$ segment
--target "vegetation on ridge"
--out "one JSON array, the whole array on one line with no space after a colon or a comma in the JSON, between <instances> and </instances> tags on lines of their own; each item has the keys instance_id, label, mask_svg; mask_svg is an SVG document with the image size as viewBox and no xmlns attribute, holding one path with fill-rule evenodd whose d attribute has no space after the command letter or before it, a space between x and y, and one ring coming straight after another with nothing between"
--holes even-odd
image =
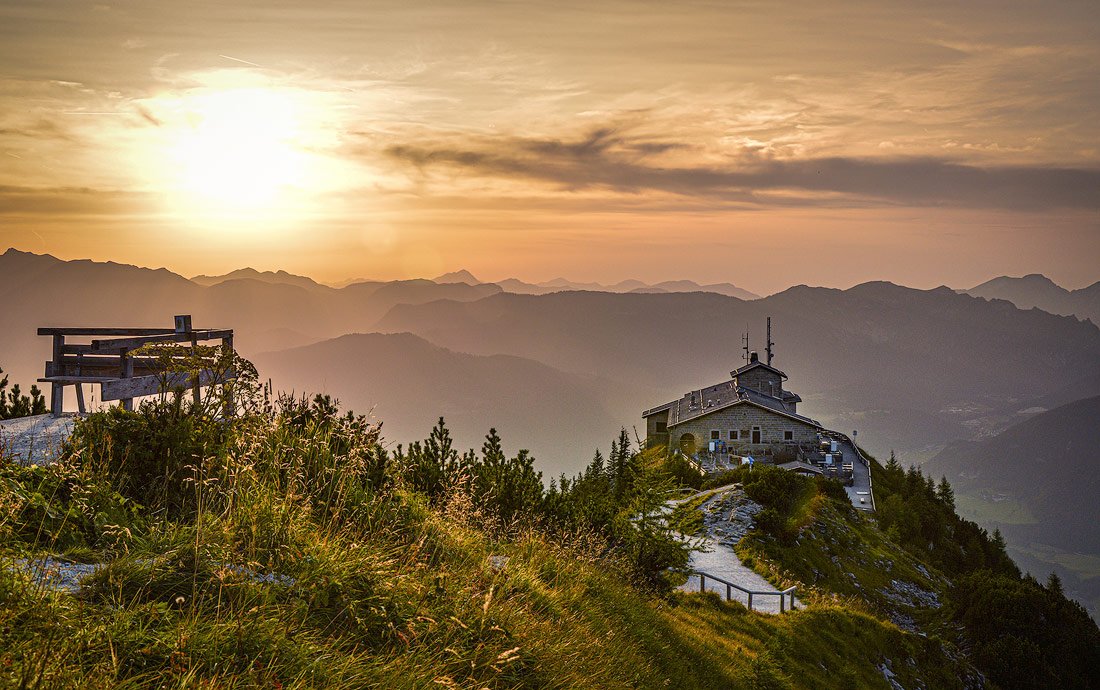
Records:
<instances>
[{"instance_id":1,"label":"vegetation on ridge","mask_svg":"<svg viewBox=\"0 0 1100 690\"><path fill-rule=\"evenodd\" d=\"M19 687L239 687L700 688L889 687L888 677L908 687L964 687L979 678L946 629L922 637L895 626L869 601L835 596L831 572L808 592L806 608L780 617L752 612L714 596L671 592L666 568L685 562L684 548L655 512L676 485L684 469L655 451L634 452L625 431L576 478L559 478L545 489L528 453L506 457L491 430L480 452L456 450L442 419L428 439L389 451L371 420L341 412L329 398L270 400L255 389L234 391L241 416L223 420L175 395L129 413L115 408L80 421L59 463L41 468L0 463L0 685ZM811 558L807 535L829 513L902 561L904 552L867 518L855 515L833 483L804 480L776 470L741 476L747 494L766 506L752 542L758 568L795 569L798 556ZM42 570L66 568L65 562L101 564L74 594L56 590ZM855 548L836 554L844 565L860 561ZM923 566L910 554L906 572Z\"/></svg>"}]
</instances>

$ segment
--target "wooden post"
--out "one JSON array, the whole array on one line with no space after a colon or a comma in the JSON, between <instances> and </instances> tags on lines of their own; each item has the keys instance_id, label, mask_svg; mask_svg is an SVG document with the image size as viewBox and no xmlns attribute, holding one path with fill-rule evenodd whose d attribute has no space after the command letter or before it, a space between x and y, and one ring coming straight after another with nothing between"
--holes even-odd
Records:
<instances>
[{"instance_id":1,"label":"wooden post","mask_svg":"<svg viewBox=\"0 0 1100 690\"><path fill-rule=\"evenodd\" d=\"M751 612L753 605L753 594L751 591L747 592L747 607Z\"/></svg>"},{"instance_id":2,"label":"wooden post","mask_svg":"<svg viewBox=\"0 0 1100 690\"><path fill-rule=\"evenodd\" d=\"M86 413L86 409L84 396L83 391L83 384L77 382L75 385L78 408L78 412L82 414Z\"/></svg>"},{"instance_id":3,"label":"wooden post","mask_svg":"<svg viewBox=\"0 0 1100 690\"><path fill-rule=\"evenodd\" d=\"M785 611L785 603L786 595L780 593L780 601L779 599L780 607L780 613L786 612Z\"/></svg>"},{"instance_id":4,"label":"wooden post","mask_svg":"<svg viewBox=\"0 0 1100 690\"><path fill-rule=\"evenodd\" d=\"M704 593L705 591L705 576L703 573L699 573L700 581L700 593Z\"/></svg>"},{"instance_id":5,"label":"wooden post","mask_svg":"<svg viewBox=\"0 0 1100 690\"><path fill-rule=\"evenodd\" d=\"M51 384L51 414L55 417L59 417L63 414L64 394L64 384L55 382ZM61 361L61 350L64 343L64 335L55 334L52 338L52 360L55 364ZM49 371L47 371L47 376L49 375Z\"/></svg>"},{"instance_id":6,"label":"wooden post","mask_svg":"<svg viewBox=\"0 0 1100 690\"><path fill-rule=\"evenodd\" d=\"M200 378L197 373L193 378L193 385L192 390L193 404L197 410L201 400L200 391ZM197 349L198 347L198 343L197 336L191 331L191 339L192 355L195 359L196 362L199 361ZM190 317L187 317L189 326Z\"/></svg>"},{"instance_id":7,"label":"wooden post","mask_svg":"<svg viewBox=\"0 0 1100 690\"><path fill-rule=\"evenodd\" d=\"M732 590L730 584L727 583L726 588L726 600L729 601L732 597Z\"/></svg>"},{"instance_id":8,"label":"wooden post","mask_svg":"<svg viewBox=\"0 0 1100 690\"><path fill-rule=\"evenodd\" d=\"M126 348L121 348L120 353L121 369L119 377L125 379L133 377L133 360L128 355L129 350ZM134 407L133 402L133 397L121 399L122 405L124 410L133 411Z\"/></svg>"}]
</instances>

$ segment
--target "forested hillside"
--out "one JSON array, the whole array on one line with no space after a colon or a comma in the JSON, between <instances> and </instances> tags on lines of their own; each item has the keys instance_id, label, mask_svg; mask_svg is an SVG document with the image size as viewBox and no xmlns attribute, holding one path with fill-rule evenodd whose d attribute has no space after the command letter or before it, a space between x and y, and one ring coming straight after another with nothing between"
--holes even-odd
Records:
<instances>
[{"instance_id":1,"label":"forested hillside","mask_svg":"<svg viewBox=\"0 0 1100 690\"><path fill-rule=\"evenodd\" d=\"M210 416L225 400L197 406L179 399L145 403L136 413L116 408L79 421L59 463L44 467L0 463L0 675L6 685L29 687L334 687L605 688L1098 687L1100 632L1080 607L1062 597L1058 583L1021 578L998 539L953 515L951 488L895 465L875 466L879 518L854 511L841 485L765 468L712 478L711 483L738 481L761 507L756 526L737 547L743 559L779 585L797 584L803 608L780 616L750 611L715 596L676 592L689 547L662 516L666 500L704 481L689 466L659 450L638 453L625 429L579 473L544 484L529 451L508 452L493 428L478 449L462 450L442 419L423 441L390 446L374 422L338 408L329 397L269 397L246 362L237 362L241 378L231 392L241 414L227 421Z\"/></svg>"}]
</instances>

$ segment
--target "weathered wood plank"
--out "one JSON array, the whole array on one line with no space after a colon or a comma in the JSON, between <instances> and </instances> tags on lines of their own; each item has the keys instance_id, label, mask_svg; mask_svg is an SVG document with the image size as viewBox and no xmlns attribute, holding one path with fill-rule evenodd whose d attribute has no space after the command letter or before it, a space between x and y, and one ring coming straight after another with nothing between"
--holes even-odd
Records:
<instances>
[{"instance_id":1,"label":"weathered wood plank","mask_svg":"<svg viewBox=\"0 0 1100 690\"><path fill-rule=\"evenodd\" d=\"M122 362L117 358L112 361L102 362L65 362L59 363L47 362L45 377L81 376L85 375L100 376L111 378L119 378L122 366ZM134 362L133 370L136 375L156 374L164 371L164 367L158 366L157 362L147 359L140 361Z\"/></svg>"},{"instance_id":2,"label":"weathered wood plank","mask_svg":"<svg viewBox=\"0 0 1100 690\"><path fill-rule=\"evenodd\" d=\"M171 333L176 331L170 328L52 328L38 328L38 335L43 336L159 336L163 333Z\"/></svg>"},{"instance_id":3,"label":"weathered wood plank","mask_svg":"<svg viewBox=\"0 0 1100 690\"><path fill-rule=\"evenodd\" d=\"M63 414L64 398L64 388L62 384L56 383L51 383L51 415L57 418ZM61 349L64 344L65 336L60 334L54 334L52 337L52 353L55 360L61 357ZM46 370L46 374L50 375L50 368L47 362Z\"/></svg>"},{"instance_id":4,"label":"weathered wood plank","mask_svg":"<svg viewBox=\"0 0 1100 690\"><path fill-rule=\"evenodd\" d=\"M189 333L180 333L170 332L166 334L145 336L113 340L93 340L91 344L94 352L112 349L135 349L149 343L191 342L193 338L202 341L214 339L221 339L232 335L232 329L221 329L219 330L202 330Z\"/></svg>"},{"instance_id":5,"label":"weathered wood plank","mask_svg":"<svg viewBox=\"0 0 1100 690\"><path fill-rule=\"evenodd\" d=\"M64 385L76 383L102 383L117 380L117 377L90 376L51 376L38 378L36 382L47 383L56 383Z\"/></svg>"},{"instance_id":6,"label":"weathered wood plank","mask_svg":"<svg viewBox=\"0 0 1100 690\"><path fill-rule=\"evenodd\" d=\"M155 375L109 380L102 382L102 390L101 397L103 401L133 399L131 398L154 395L175 390L185 391L192 387L193 383L191 376L185 373L176 373L165 376ZM213 372L203 370L199 377L199 386L206 386L219 382Z\"/></svg>"}]
</instances>

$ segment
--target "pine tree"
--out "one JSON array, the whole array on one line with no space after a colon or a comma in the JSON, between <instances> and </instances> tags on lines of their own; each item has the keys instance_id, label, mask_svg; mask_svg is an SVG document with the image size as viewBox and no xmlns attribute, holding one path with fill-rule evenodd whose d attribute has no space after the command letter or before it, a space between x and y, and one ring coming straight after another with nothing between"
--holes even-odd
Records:
<instances>
[{"instance_id":1,"label":"pine tree","mask_svg":"<svg viewBox=\"0 0 1100 690\"><path fill-rule=\"evenodd\" d=\"M955 498L953 489L946 478L946 476L942 476L936 491L937 498L954 511L955 507Z\"/></svg>"},{"instance_id":2,"label":"pine tree","mask_svg":"<svg viewBox=\"0 0 1100 690\"><path fill-rule=\"evenodd\" d=\"M895 451L891 448L889 459L885 465L885 469L891 472L902 472L902 468L896 457Z\"/></svg>"},{"instance_id":3,"label":"pine tree","mask_svg":"<svg viewBox=\"0 0 1100 690\"><path fill-rule=\"evenodd\" d=\"M598 447L591 462L586 469L584 473L584 479L594 481L603 481L607 479L607 471L604 459Z\"/></svg>"},{"instance_id":4,"label":"pine tree","mask_svg":"<svg viewBox=\"0 0 1100 690\"><path fill-rule=\"evenodd\" d=\"M1047 581L1046 588L1048 591L1059 596L1064 596L1064 592L1062 582L1056 572L1052 571L1049 576Z\"/></svg>"},{"instance_id":5,"label":"pine tree","mask_svg":"<svg viewBox=\"0 0 1100 690\"><path fill-rule=\"evenodd\" d=\"M486 465L493 466L499 466L504 464L507 459L503 450L501 440L495 428L491 428L482 447L482 460Z\"/></svg>"}]
</instances>

